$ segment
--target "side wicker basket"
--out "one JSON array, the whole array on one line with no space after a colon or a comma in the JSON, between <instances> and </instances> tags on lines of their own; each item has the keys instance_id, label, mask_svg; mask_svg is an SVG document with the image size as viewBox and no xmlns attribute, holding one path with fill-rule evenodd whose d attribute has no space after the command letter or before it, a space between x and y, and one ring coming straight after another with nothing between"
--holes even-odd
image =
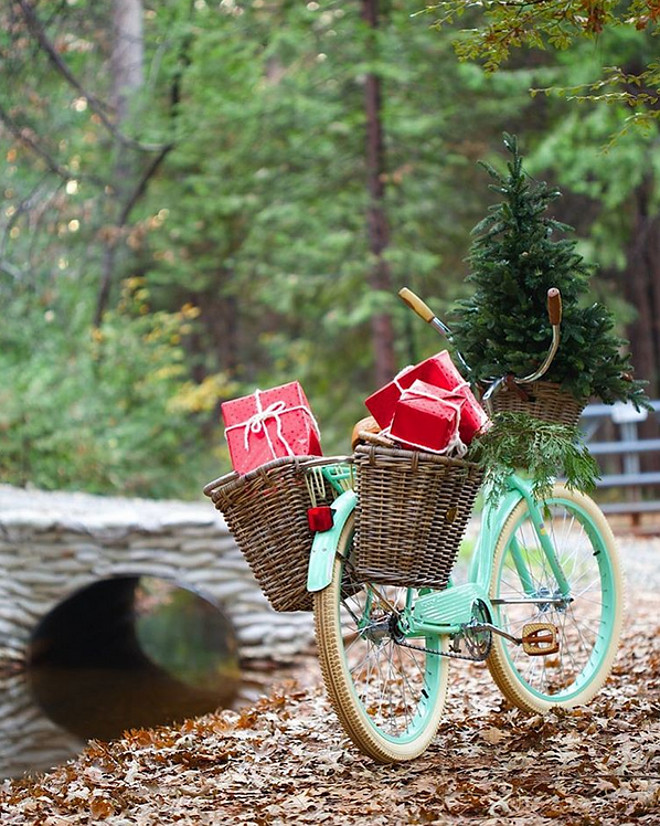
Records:
<instances>
[{"instance_id":1,"label":"side wicker basket","mask_svg":"<svg viewBox=\"0 0 660 826\"><path fill-rule=\"evenodd\" d=\"M356 531L355 574L361 580L401 586L443 588L447 585L483 476L483 470L475 464L438 455L373 445L358 445L353 456L356 469L358 497Z\"/></svg>"},{"instance_id":2,"label":"side wicker basket","mask_svg":"<svg viewBox=\"0 0 660 826\"><path fill-rule=\"evenodd\" d=\"M494 412L520 412L525 413L534 418L571 426L576 425L586 404L586 400L578 400L570 394L562 390L559 384L551 382L539 381L530 385L522 385L518 388L509 389L505 387L495 394L491 401Z\"/></svg>"},{"instance_id":3,"label":"side wicker basket","mask_svg":"<svg viewBox=\"0 0 660 826\"><path fill-rule=\"evenodd\" d=\"M227 524L263 591L273 608L279 612L311 610L313 598L307 590L307 574L313 534L308 525L307 512L312 505L329 505L337 495L337 489L326 476L314 473L314 484L310 486L306 478L311 469L327 461L318 457L293 457L277 459L244 475L230 473L207 484L203 492L212 499L216 508L222 512Z\"/></svg>"}]
</instances>

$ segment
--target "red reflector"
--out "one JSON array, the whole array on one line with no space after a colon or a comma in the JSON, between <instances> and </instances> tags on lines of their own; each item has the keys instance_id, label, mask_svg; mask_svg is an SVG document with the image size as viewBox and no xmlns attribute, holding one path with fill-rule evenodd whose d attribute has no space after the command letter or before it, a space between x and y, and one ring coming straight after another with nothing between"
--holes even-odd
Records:
<instances>
[{"instance_id":1,"label":"red reflector","mask_svg":"<svg viewBox=\"0 0 660 826\"><path fill-rule=\"evenodd\" d=\"M308 509L308 521L310 530L316 532L321 532L329 530L333 527L333 513L330 506L320 506L318 507L312 507Z\"/></svg>"}]
</instances>

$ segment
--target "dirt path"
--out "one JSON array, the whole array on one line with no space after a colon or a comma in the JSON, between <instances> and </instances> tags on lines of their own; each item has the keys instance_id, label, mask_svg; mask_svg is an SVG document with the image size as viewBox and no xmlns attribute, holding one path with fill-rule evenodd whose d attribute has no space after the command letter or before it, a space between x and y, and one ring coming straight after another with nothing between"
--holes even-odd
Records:
<instances>
[{"instance_id":1,"label":"dirt path","mask_svg":"<svg viewBox=\"0 0 660 826\"><path fill-rule=\"evenodd\" d=\"M588 708L542 717L507 708L482 665L459 663L452 670L450 695L444 720L432 746L420 759L404 765L381 767L360 754L344 739L318 684L318 670L313 662L298 668L298 684L289 683L247 710L209 715L176 728L135 731L113 744L91 744L78 759L44 776L0 784L0 823L4 826L60 826L98 824L113 826L146 826L228 824L256 826L292 826L315 823L374 826L406 824L538 824L658 826L660 816L660 597L648 588L660 580L660 549L652 542L633 539L621 541L631 586L630 605L622 648L609 683Z\"/></svg>"}]
</instances>

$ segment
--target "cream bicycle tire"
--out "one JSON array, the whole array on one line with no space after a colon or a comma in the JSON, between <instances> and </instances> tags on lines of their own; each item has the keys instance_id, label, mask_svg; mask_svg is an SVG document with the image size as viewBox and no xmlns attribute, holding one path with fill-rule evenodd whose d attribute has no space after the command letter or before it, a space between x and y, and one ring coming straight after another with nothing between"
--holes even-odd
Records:
<instances>
[{"instance_id":1,"label":"cream bicycle tire","mask_svg":"<svg viewBox=\"0 0 660 826\"><path fill-rule=\"evenodd\" d=\"M565 606L537 605L534 609L520 605L497 605L494 622L511 633L518 634L526 621L552 622L558 628L560 648L558 654L532 658L495 633L487 665L498 687L510 702L525 710L543 713L554 707L571 708L588 703L603 686L611 670L617 651L624 618L625 583L615 540L610 527L597 505L586 495L556 483L548 500L544 522L572 586L572 601ZM538 548L538 540L529 520L527 504L523 501L518 504L509 517L496 544L490 592L491 599L513 598L525 596L510 552L516 541L533 573L536 595L557 595L557 585Z\"/></svg>"},{"instance_id":2,"label":"cream bicycle tire","mask_svg":"<svg viewBox=\"0 0 660 826\"><path fill-rule=\"evenodd\" d=\"M447 689L448 660L438 655L399 646L384 629L388 619L378 604L378 595L387 591L387 599L391 601L395 590L404 593L407 589L387 589L383 586L358 585L350 581L350 553L352 545L353 521L350 517L338 543L331 585L315 595L314 607L315 625L322 675L331 704L347 735L360 750L378 762L389 763L414 759L426 749L435 735L443 712ZM444 650L447 640L438 636L410 642L437 651Z\"/></svg>"}]
</instances>

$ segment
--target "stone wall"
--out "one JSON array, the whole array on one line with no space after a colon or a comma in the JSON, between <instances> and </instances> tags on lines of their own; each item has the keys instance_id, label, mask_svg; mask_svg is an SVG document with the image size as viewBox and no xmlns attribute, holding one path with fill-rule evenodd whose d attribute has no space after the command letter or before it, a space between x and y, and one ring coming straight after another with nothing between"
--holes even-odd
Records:
<instances>
[{"instance_id":1,"label":"stone wall","mask_svg":"<svg viewBox=\"0 0 660 826\"><path fill-rule=\"evenodd\" d=\"M0 776L51 766L75 754L83 743L50 721L33 702L23 668L32 632L43 617L65 599L97 581L114 576L148 575L165 578L199 593L220 607L235 629L245 673L250 673L251 661L269 659L284 662L308 645L314 635L311 613L280 614L272 611L218 512L207 499L198 503L162 502L19 489L0 485Z\"/></svg>"},{"instance_id":2,"label":"stone wall","mask_svg":"<svg viewBox=\"0 0 660 826\"><path fill-rule=\"evenodd\" d=\"M313 635L313 625L310 613L276 613L270 608L220 515L208 500L193 503L100 497L86 494L51 493L0 486L0 661L21 663L32 632L39 620L67 597L98 580L119 575L146 575L166 578L199 592L220 606L235 628L242 658L285 657L307 646Z\"/></svg>"}]
</instances>

